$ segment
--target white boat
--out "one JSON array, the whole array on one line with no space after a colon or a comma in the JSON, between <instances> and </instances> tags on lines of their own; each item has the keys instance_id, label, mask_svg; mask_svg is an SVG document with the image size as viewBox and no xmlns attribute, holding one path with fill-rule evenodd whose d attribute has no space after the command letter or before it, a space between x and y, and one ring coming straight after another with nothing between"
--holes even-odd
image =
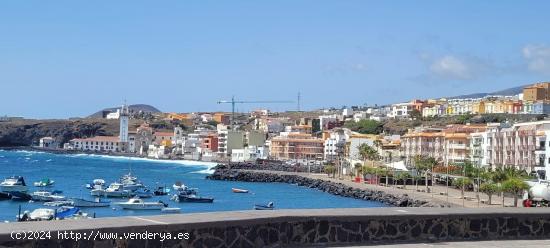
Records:
<instances>
[{"instance_id":1,"label":"white boat","mask_svg":"<svg viewBox=\"0 0 550 248\"><path fill-rule=\"evenodd\" d=\"M7 178L1 183L0 184L0 191L5 192L26 192L28 189L22 176L13 176L8 178Z\"/></svg>"},{"instance_id":2,"label":"white boat","mask_svg":"<svg viewBox=\"0 0 550 248\"><path fill-rule=\"evenodd\" d=\"M30 195L32 196L32 200L37 201L47 201L45 202L52 201L62 201L66 200L66 197L61 195L52 194L51 192L47 191L36 191L38 192L34 192Z\"/></svg>"},{"instance_id":3,"label":"white boat","mask_svg":"<svg viewBox=\"0 0 550 248\"><path fill-rule=\"evenodd\" d=\"M99 199L101 198L97 198L94 200L89 200L78 198L72 198L73 206L80 207L105 207L110 205L110 201L106 201Z\"/></svg>"},{"instance_id":4,"label":"white boat","mask_svg":"<svg viewBox=\"0 0 550 248\"><path fill-rule=\"evenodd\" d=\"M119 183L111 183L108 188L104 190L104 196L109 197L129 197L130 193L130 191L126 190L123 188L123 184Z\"/></svg>"},{"instance_id":5,"label":"white boat","mask_svg":"<svg viewBox=\"0 0 550 248\"><path fill-rule=\"evenodd\" d=\"M33 185L36 187L47 187L51 186L56 182L52 180L49 179L49 178L45 178L39 181L35 182L34 183Z\"/></svg>"},{"instance_id":6,"label":"white boat","mask_svg":"<svg viewBox=\"0 0 550 248\"><path fill-rule=\"evenodd\" d=\"M104 186L105 182L105 180L101 179L94 179L91 184L86 184L86 188L89 189L102 188Z\"/></svg>"},{"instance_id":7,"label":"white boat","mask_svg":"<svg viewBox=\"0 0 550 248\"><path fill-rule=\"evenodd\" d=\"M44 208L40 208L32 211L33 212L26 211L22 214L16 216L19 222L20 221L33 221L50 220L54 219L55 214L55 210L54 209Z\"/></svg>"},{"instance_id":8,"label":"white boat","mask_svg":"<svg viewBox=\"0 0 550 248\"><path fill-rule=\"evenodd\" d=\"M176 207L172 208L167 207L163 208L161 210L162 213L179 213L181 212L181 208L174 208Z\"/></svg>"},{"instance_id":9,"label":"white boat","mask_svg":"<svg viewBox=\"0 0 550 248\"><path fill-rule=\"evenodd\" d=\"M123 187L125 190L134 191L145 187L142 183L138 181L137 177L133 176L130 171L130 173L127 174L122 176L119 181L122 185L123 183Z\"/></svg>"},{"instance_id":10,"label":"white boat","mask_svg":"<svg viewBox=\"0 0 550 248\"><path fill-rule=\"evenodd\" d=\"M128 202L122 202L117 204L120 206L124 209L141 210L160 210L168 206L164 203L160 201L158 202L146 202L139 198L132 198L127 201Z\"/></svg>"}]
</instances>

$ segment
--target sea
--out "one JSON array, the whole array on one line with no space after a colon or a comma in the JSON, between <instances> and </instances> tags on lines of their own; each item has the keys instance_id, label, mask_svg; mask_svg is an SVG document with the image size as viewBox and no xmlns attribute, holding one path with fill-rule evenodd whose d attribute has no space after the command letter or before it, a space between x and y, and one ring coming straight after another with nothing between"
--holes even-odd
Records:
<instances>
[{"instance_id":1,"label":"sea","mask_svg":"<svg viewBox=\"0 0 550 248\"><path fill-rule=\"evenodd\" d=\"M96 179L104 179L107 185L118 180L121 176L130 172L149 188L153 190L158 186L164 186L171 189L173 184L179 181L192 188L198 188L200 196L214 197L214 203L178 203L170 200L172 194L145 199L147 201L161 201L168 203L169 207L180 207L182 213L211 212L218 211L253 210L254 204L265 204L273 201L276 209L313 209L336 208L363 208L384 207L388 205L374 201L367 201L332 195L318 190L285 183L271 183L220 181L204 179L211 172L216 163L189 161L158 160L141 158L84 154L55 154L43 152L27 151L0 150L0 180L12 176L23 176L29 188L29 193L43 189L33 186L33 182L48 178L55 181L54 186L47 189L62 191L63 196L93 199L85 185ZM93 208L81 208L90 216L100 217L157 215L162 214L159 210L124 210L111 203L111 207ZM38 208L44 208L43 202L26 202L7 200L0 200L0 221L14 221L19 209L31 211ZM250 193L246 194L240 194L232 193L231 188L249 189ZM128 201L121 198L108 198L111 202Z\"/></svg>"}]
</instances>

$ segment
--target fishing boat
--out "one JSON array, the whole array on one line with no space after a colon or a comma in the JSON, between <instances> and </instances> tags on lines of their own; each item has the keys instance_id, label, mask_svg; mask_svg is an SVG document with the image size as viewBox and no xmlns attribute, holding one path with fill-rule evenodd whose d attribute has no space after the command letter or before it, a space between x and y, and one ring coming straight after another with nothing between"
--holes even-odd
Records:
<instances>
[{"instance_id":1,"label":"fishing boat","mask_svg":"<svg viewBox=\"0 0 550 248\"><path fill-rule=\"evenodd\" d=\"M249 190L236 188L232 188L232 192L235 193L249 193Z\"/></svg>"},{"instance_id":2,"label":"fishing boat","mask_svg":"<svg viewBox=\"0 0 550 248\"><path fill-rule=\"evenodd\" d=\"M273 202L269 202L267 205L255 204L254 206L254 210L273 210L274 208L274 204Z\"/></svg>"},{"instance_id":3,"label":"fishing boat","mask_svg":"<svg viewBox=\"0 0 550 248\"><path fill-rule=\"evenodd\" d=\"M123 188L123 184L119 183L111 183L108 188L104 190L104 196L109 197L129 197L130 195L130 191Z\"/></svg>"},{"instance_id":4,"label":"fishing boat","mask_svg":"<svg viewBox=\"0 0 550 248\"><path fill-rule=\"evenodd\" d=\"M86 188L88 189L103 188L104 184L105 184L105 180L101 179L95 179L91 182L93 183L86 184Z\"/></svg>"},{"instance_id":5,"label":"fishing boat","mask_svg":"<svg viewBox=\"0 0 550 248\"><path fill-rule=\"evenodd\" d=\"M104 189L100 186L101 187L94 188L90 191L90 195L93 196L105 196L105 189Z\"/></svg>"},{"instance_id":6,"label":"fishing boat","mask_svg":"<svg viewBox=\"0 0 550 248\"><path fill-rule=\"evenodd\" d=\"M139 198L134 197L130 199L126 202L119 203L117 204L123 208L123 209L140 210L160 210L164 208L169 206L161 201L155 202L146 202Z\"/></svg>"},{"instance_id":7,"label":"fishing boat","mask_svg":"<svg viewBox=\"0 0 550 248\"><path fill-rule=\"evenodd\" d=\"M196 195L192 194L190 195L176 195L175 199L173 199L177 202L200 203L213 203L214 199L210 197L200 197Z\"/></svg>"},{"instance_id":8,"label":"fishing boat","mask_svg":"<svg viewBox=\"0 0 550 248\"><path fill-rule=\"evenodd\" d=\"M6 178L3 182L0 183L0 191L5 192L26 192L28 189L25 182L23 177L19 176L14 176Z\"/></svg>"},{"instance_id":9,"label":"fishing boat","mask_svg":"<svg viewBox=\"0 0 550 248\"><path fill-rule=\"evenodd\" d=\"M110 201L106 201L99 198L97 198L94 200L90 200L79 198L72 198L73 206L80 207L105 207L109 206L111 202Z\"/></svg>"},{"instance_id":10,"label":"fishing boat","mask_svg":"<svg viewBox=\"0 0 550 248\"><path fill-rule=\"evenodd\" d=\"M35 184L32 184L36 187L48 187L53 185L55 181L49 179L49 178L45 178L39 181L33 183Z\"/></svg>"},{"instance_id":11,"label":"fishing boat","mask_svg":"<svg viewBox=\"0 0 550 248\"><path fill-rule=\"evenodd\" d=\"M190 188L178 181L173 185L173 189L177 192L175 193L179 195L183 194L188 195L194 194L197 194L197 192L196 188Z\"/></svg>"},{"instance_id":12,"label":"fishing boat","mask_svg":"<svg viewBox=\"0 0 550 248\"><path fill-rule=\"evenodd\" d=\"M154 192L153 192L155 196L158 196L167 195L170 191L171 190L162 186L160 186L156 188Z\"/></svg>"},{"instance_id":13,"label":"fishing boat","mask_svg":"<svg viewBox=\"0 0 550 248\"><path fill-rule=\"evenodd\" d=\"M123 186L124 190L134 191L145 187L142 183L138 181L137 177L133 176L130 171L128 174L122 176L119 180L119 181Z\"/></svg>"},{"instance_id":14,"label":"fishing boat","mask_svg":"<svg viewBox=\"0 0 550 248\"><path fill-rule=\"evenodd\" d=\"M34 192L30 195L32 196L32 200L37 201L47 201L45 202L52 201L61 201L66 200L66 197L61 195L52 194L51 192L47 191L36 191L38 192Z\"/></svg>"},{"instance_id":15,"label":"fishing boat","mask_svg":"<svg viewBox=\"0 0 550 248\"><path fill-rule=\"evenodd\" d=\"M14 192L10 192L11 198L12 200L19 201L27 201L32 200L32 195L25 193L26 192L12 191Z\"/></svg>"}]
</instances>

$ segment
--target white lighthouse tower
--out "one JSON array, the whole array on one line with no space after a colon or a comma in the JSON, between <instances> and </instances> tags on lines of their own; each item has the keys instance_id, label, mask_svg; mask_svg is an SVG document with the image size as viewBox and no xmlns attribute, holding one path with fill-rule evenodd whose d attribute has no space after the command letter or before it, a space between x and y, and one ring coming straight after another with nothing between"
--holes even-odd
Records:
<instances>
[{"instance_id":1,"label":"white lighthouse tower","mask_svg":"<svg viewBox=\"0 0 550 248\"><path fill-rule=\"evenodd\" d=\"M120 119L120 129L119 136L120 142L128 142L128 133L129 113L128 106L125 104L123 104L120 113L119 121Z\"/></svg>"}]
</instances>

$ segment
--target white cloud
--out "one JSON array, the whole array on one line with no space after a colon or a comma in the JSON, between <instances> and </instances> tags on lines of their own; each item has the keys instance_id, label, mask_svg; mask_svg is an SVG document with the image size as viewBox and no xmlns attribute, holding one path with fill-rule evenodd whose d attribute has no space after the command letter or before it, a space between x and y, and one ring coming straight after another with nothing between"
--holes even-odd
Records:
<instances>
[{"instance_id":1,"label":"white cloud","mask_svg":"<svg viewBox=\"0 0 550 248\"><path fill-rule=\"evenodd\" d=\"M442 78L451 79L468 80L474 78L474 68L467 62L454 56L448 55L441 57L432 62L429 68L430 72L437 76Z\"/></svg>"},{"instance_id":2,"label":"white cloud","mask_svg":"<svg viewBox=\"0 0 550 248\"><path fill-rule=\"evenodd\" d=\"M531 71L544 74L550 74L550 47L543 45L527 45L522 49L523 57L526 59L528 68Z\"/></svg>"}]
</instances>

